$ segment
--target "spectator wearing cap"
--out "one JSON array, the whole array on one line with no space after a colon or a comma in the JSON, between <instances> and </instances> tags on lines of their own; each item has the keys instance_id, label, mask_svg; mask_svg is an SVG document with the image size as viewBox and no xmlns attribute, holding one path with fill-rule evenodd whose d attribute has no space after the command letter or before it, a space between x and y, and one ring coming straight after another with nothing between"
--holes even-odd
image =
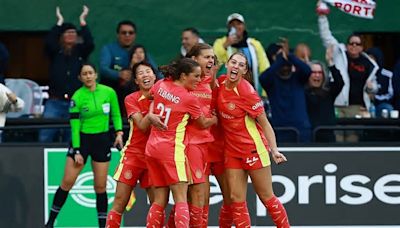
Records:
<instances>
[{"instance_id":1,"label":"spectator wearing cap","mask_svg":"<svg viewBox=\"0 0 400 228\"><path fill-rule=\"evenodd\" d=\"M108 85L117 91L120 89L119 84L121 80L124 80L125 76L123 69L128 69L130 65L131 61L130 55L135 44L137 32L136 24L129 20L123 20L118 23L116 30L117 36L117 40L108 44L104 45L101 50L100 57L100 65L99 70L102 84ZM158 68L156 64L148 52L146 53L147 61L153 66L154 70ZM157 77L161 77L161 75L157 75Z\"/></svg>"},{"instance_id":2,"label":"spectator wearing cap","mask_svg":"<svg viewBox=\"0 0 400 228\"><path fill-rule=\"evenodd\" d=\"M393 103L394 91L392 77L393 79L393 74L390 70L383 68L384 63L384 59L383 52L378 47L369 48L366 52L378 65L379 69L376 74L376 78L378 86L378 90L374 97L374 102L376 109L376 116L381 118L382 110L385 109L389 112L393 109Z\"/></svg>"},{"instance_id":3,"label":"spectator wearing cap","mask_svg":"<svg viewBox=\"0 0 400 228\"><path fill-rule=\"evenodd\" d=\"M50 61L49 76L49 92L50 98L46 101L43 118L69 118L69 99L72 95L81 85L78 77L82 63L86 61L91 53L94 49L94 45L92 36L86 22L86 18L89 12L89 8L83 5L83 10L79 18L81 27L79 33L76 27L70 23L65 23L59 7L56 8L57 23L49 32L45 40L45 51L48 56ZM52 142L57 133L57 129L43 129L39 135L39 141L44 142ZM65 134L65 140L69 140L69 134ZM77 37L80 35L81 39Z\"/></svg>"},{"instance_id":4,"label":"spectator wearing cap","mask_svg":"<svg viewBox=\"0 0 400 228\"><path fill-rule=\"evenodd\" d=\"M252 74L255 88L261 96L265 96L265 91L263 92L262 88L259 83L258 76L269 67L270 64L267 57L264 49L262 45L259 41L254 38L249 37L246 27L244 17L238 13L234 13L229 15L226 22L227 30L226 35L220 38L216 39L213 45L214 51L219 61L219 62L223 64L220 73L222 73L224 69L224 65L232 54L238 51L243 52L246 56L248 60Z\"/></svg>"}]
</instances>

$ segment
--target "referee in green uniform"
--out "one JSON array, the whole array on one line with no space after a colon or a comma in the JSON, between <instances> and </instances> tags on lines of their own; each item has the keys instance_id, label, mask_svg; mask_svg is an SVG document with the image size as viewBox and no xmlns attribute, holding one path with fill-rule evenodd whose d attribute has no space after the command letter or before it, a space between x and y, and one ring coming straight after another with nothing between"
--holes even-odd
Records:
<instances>
[{"instance_id":1,"label":"referee in green uniform","mask_svg":"<svg viewBox=\"0 0 400 228\"><path fill-rule=\"evenodd\" d=\"M113 145L122 148L123 144L122 135L122 121L116 93L112 88L96 83L97 75L94 65L88 64L83 64L80 73L79 78L82 82L83 86L75 92L71 99L70 108L70 120L72 136L72 147L68 151L63 180L56 192L48 221L45 227L53 227L54 222L61 208L65 202L69 191L73 186L89 155L91 156L91 163L94 175L94 189L96 193L96 206L98 214L99 227L105 227L107 212L108 201L106 191L106 185L109 163L111 156L109 133L109 120L112 119L116 133L116 137Z\"/></svg>"}]
</instances>

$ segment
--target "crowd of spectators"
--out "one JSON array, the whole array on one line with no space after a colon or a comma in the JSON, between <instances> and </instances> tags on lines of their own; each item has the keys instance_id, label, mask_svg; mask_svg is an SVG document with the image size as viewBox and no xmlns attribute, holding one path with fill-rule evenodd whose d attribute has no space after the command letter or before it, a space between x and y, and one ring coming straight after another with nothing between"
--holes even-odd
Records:
<instances>
[{"instance_id":1,"label":"crowd of spectators","mask_svg":"<svg viewBox=\"0 0 400 228\"><path fill-rule=\"evenodd\" d=\"M279 42L270 44L264 49L263 44L251 35L246 28L245 18L240 13L234 13L228 16L226 22L226 34L214 41L213 48L220 65L218 76L226 71L225 64L230 55L240 50L248 59L252 75L251 81L259 94L264 100L267 113L274 127L289 128L295 129L296 135L291 131L277 131L278 142L312 142L312 131L319 126L331 126L336 124L337 118L348 118L376 116L381 117L382 113L400 109L400 60L392 70L383 68L384 60L382 51L377 46L364 51L362 36L353 33L349 36L346 43L340 43L333 35L330 30L327 11L318 12L318 27L322 42L321 48L326 50L326 62L312 59L312 51L306 43L298 43L292 50L287 39L281 37ZM45 39L45 50L50 61L49 72L49 98L45 104L43 118L68 118L69 98L79 88L78 71L83 63L87 61L95 47L93 38L86 21L90 9L84 5L80 18L80 30L74 25L64 21L60 8L56 9L57 22L51 29ZM116 89L121 109L125 97L138 89L133 82L131 68L136 63L143 61L150 63L159 79L163 77L151 55L143 45L136 43L137 25L128 19L118 22L116 29L116 40L101 47L99 62L100 83ZM205 42L196 28L189 27L182 30L182 45L178 57L170 56L175 60L183 57L195 44ZM328 132L319 136L318 141L330 142L343 140L357 141L359 136L357 132L343 134ZM4 85L4 76L9 54L5 46L0 43L0 83ZM40 132L39 142L53 142L57 129L47 129ZM63 140L68 141L69 131ZM15 97L10 103L17 102Z\"/></svg>"}]
</instances>

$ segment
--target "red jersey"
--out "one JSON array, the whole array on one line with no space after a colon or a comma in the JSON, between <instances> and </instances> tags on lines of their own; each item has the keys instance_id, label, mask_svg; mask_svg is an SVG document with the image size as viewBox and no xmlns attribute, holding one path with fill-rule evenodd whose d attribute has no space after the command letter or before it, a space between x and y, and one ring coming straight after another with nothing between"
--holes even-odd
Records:
<instances>
[{"instance_id":1,"label":"red jersey","mask_svg":"<svg viewBox=\"0 0 400 228\"><path fill-rule=\"evenodd\" d=\"M151 157L168 161L174 161L178 162L185 161L185 150L186 146L184 142L186 130L186 125L188 124L189 118L194 119L199 118L202 114L200 106L196 97L190 94L188 90L183 87L176 85L172 80L161 80L154 85L150 91L154 98L154 113L162 116L162 121L166 124L168 129L163 131L156 128L152 127L146 150L146 155Z\"/></svg>"},{"instance_id":2,"label":"red jersey","mask_svg":"<svg viewBox=\"0 0 400 228\"><path fill-rule=\"evenodd\" d=\"M215 162L224 161L224 139L223 130L221 124L216 125L211 126L210 131L214 138L214 141L210 143L209 148L207 159L208 162ZM220 85L220 81L219 83L220 78L217 79L215 88L212 91L212 99L211 110L216 109L217 103L218 93Z\"/></svg>"},{"instance_id":3,"label":"red jersey","mask_svg":"<svg viewBox=\"0 0 400 228\"><path fill-rule=\"evenodd\" d=\"M137 113L141 113L144 117L148 112L151 101L144 96L140 90L129 95L125 99L125 106L127 113L128 119L130 126L130 130L128 139L123 150L124 155L128 156L132 154L138 155L144 158L145 149L149 134L150 131L145 132L141 131L130 117Z\"/></svg>"},{"instance_id":4,"label":"red jersey","mask_svg":"<svg viewBox=\"0 0 400 228\"><path fill-rule=\"evenodd\" d=\"M211 115L212 92L211 88L210 83L212 79L211 77L205 77L197 86L195 90L189 92L193 95L198 99L202 112L208 117L212 116ZM188 143L194 144L198 144L210 142L214 141L214 139L210 132L210 128L204 129L200 129L195 123L194 125L193 120L188 122L186 140L188 140Z\"/></svg>"},{"instance_id":5,"label":"red jersey","mask_svg":"<svg viewBox=\"0 0 400 228\"><path fill-rule=\"evenodd\" d=\"M264 112L263 102L251 84L244 79L241 79L237 86L232 89L227 89L224 82L221 84L218 95L217 104L219 119L224 130L225 142L225 154L234 157L243 157L247 156L251 153L257 153L260 155L267 153L267 141L264 135L261 127L255 120L255 118Z\"/></svg>"}]
</instances>

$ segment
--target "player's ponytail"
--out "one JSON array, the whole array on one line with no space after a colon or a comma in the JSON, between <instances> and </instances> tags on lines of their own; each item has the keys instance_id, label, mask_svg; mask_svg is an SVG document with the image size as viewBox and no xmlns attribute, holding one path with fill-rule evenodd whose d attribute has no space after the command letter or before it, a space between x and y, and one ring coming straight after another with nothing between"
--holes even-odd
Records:
<instances>
[{"instance_id":1,"label":"player's ponytail","mask_svg":"<svg viewBox=\"0 0 400 228\"><path fill-rule=\"evenodd\" d=\"M175 62L174 62L168 65L162 66L159 67L160 70L166 78L170 78L174 81L179 80L182 73L187 74L185 75L192 73L195 67L201 66L197 63L197 62L189 58L183 58Z\"/></svg>"}]
</instances>

